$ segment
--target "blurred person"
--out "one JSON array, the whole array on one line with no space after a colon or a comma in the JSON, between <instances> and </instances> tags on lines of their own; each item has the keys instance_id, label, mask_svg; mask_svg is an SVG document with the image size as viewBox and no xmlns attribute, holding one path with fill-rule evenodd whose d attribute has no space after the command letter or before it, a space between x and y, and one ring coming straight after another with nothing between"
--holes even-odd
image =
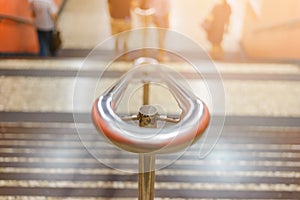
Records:
<instances>
[{"instance_id":1,"label":"blurred person","mask_svg":"<svg viewBox=\"0 0 300 200\"><path fill-rule=\"evenodd\" d=\"M57 19L58 9L56 5L53 0L28 0L31 4L33 15L35 20L35 24L37 28L38 37L39 43L39 56L44 57L48 56L48 55L52 56L56 56L56 52L50 48L51 40L52 42L53 31L55 30L56 24Z\"/></svg>"},{"instance_id":2,"label":"blurred person","mask_svg":"<svg viewBox=\"0 0 300 200\"><path fill-rule=\"evenodd\" d=\"M166 37L167 29L169 29L169 24L170 4L170 0L138 0L139 7L142 9L147 10L153 9L153 14L151 14L151 21L156 27L160 28L158 31L158 43L159 51L158 60L163 61L169 60L168 59L167 55L166 57L165 45L165 41ZM145 25L150 25L150 22L146 22L149 23Z\"/></svg>"},{"instance_id":3,"label":"blurred person","mask_svg":"<svg viewBox=\"0 0 300 200\"><path fill-rule=\"evenodd\" d=\"M204 21L201 26L206 30L207 34L207 38L211 44L211 48L210 53L212 59L223 59L224 57L224 52L222 47L222 43L224 32L228 32L228 28L230 19L231 12L231 8L227 1L225 0L220 0L220 2L214 6L210 14Z\"/></svg>"},{"instance_id":4,"label":"blurred person","mask_svg":"<svg viewBox=\"0 0 300 200\"><path fill-rule=\"evenodd\" d=\"M132 26L131 21L131 12L130 12L133 5L133 4L132 0L108 0L108 6L109 10L110 18L111 31L112 35L118 34L122 32L131 30ZM119 51L119 47L121 44L122 48L122 53L126 52L128 49L127 42L129 35L128 33L124 33L123 35L122 33L122 38L120 35L116 37L115 46L115 53L117 54Z\"/></svg>"}]
</instances>

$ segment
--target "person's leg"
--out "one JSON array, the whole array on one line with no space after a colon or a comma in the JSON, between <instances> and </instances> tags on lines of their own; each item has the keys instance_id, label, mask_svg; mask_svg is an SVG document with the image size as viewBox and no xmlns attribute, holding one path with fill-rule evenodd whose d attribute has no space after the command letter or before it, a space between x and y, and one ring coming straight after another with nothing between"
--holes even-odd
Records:
<instances>
[{"instance_id":1,"label":"person's leg","mask_svg":"<svg viewBox=\"0 0 300 200\"><path fill-rule=\"evenodd\" d=\"M50 54L50 56L55 57L57 53L57 51L52 49L51 46L51 45L53 38L53 30L49 30L51 31L47 31L47 49Z\"/></svg>"},{"instance_id":2,"label":"person's leg","mask_svg":"<svg viewBox=\"0 0 300 200\"><path fill-rule=\"evenodd\" d=\"M130 57L128 53L128 43L130 36L130 31L132 27L131 24L132 23L127 21L124 23L123 30L121 31L125 31L123 33L123 46L122 53L124 54L123 56L125 60L130 61L131 58Z\"/></svg>"},{"instance_id":3,"label":"person's leg","mask_svg":"<svg viewBox=\"0 0 300 200\"><path fill-rule=\"evenodd\" d=\"M163 61L168 61L169 58L168 57L166 54L165 41L166 35L167 33L167 29L159 29L158 32L158 43L159 51L158 60Z\"/></svg>"},{"instance_id":4,"label":"person's leg","mask_svg":"<svg viewBox=\"0 0 300 200\"><path fill-rule=\"evenodd\" d=\"M160 18L156 18L154 21L154 22L159 29L158 30L158 43L159 51L158 60L163 61L168 61L169 59L167 55L166 54L165 43L168 27L169 29L169 16L167 15L163 16L165 17Z\"/></svg>"},{"instance_id":5,"label":"person's leg","mask_svg":"<svg viewBox=\"0 0 300 200\"><path fill-rule=\"evenodd\" d=\"M110 22L111 28L111 35L114 35L119 33L119 24L117 19L115 19L111 18ZM115 55L117 55L119 51L119 36L116 36L115 39L115 45L114 49Z\"/></svg>"},{"instance_id":6,"label":"person's leg","mask_svg":"<svg viewBox=\"0 0 300 200\"><path fill-rule=\"evenodd\" d=\"M223 60L224 58L224 52L221 44L220 44L217 46L218 50L218 59Z\"/></svg>"},{"instance_id":7,"label":"person's leg","mask_svg":"<svg viewBox=\"0 0 300 200\"><path fill-rule=\"evenodd\" d=\"M210 55L213 60L216 59L216 45L215 44L211 44L211 48L209 54L210 52Z\"/></svg>"},{"instance_id":8,"label":"person's leg","mask_svg":"<svg viewBox=\"0 0 300 200\"><path fill-rule=\"evenodd\" d=\"M122 42L123 46L122 53L127 52L128 48L128 41L130 34L130 32L128 31L130 31L132 27L131 26L131 21L124 20L122 26L121 32L123 32L123 39L122 37L123 41Z\"/></svg>"},{"instance_id":9,"label":"person's leg","mask_svg":"<svg viewBox=\"0 0 300 200\"><path fill-rule=\"evenodd\" d=\"M46 45L47 41L45 31L39 31L38 29L37 33L38 31L39 48L39 56L42 57L46 57L47 55L47 43Z\"/></svg>"},{"instance_id":10,"label":"person's leg","mask_svg":"<svg viewBox=\"0 0 300 200\"><path fill-rule=\"evenodd\" d=\"M56 55L56 51L50 48L51 43L53 38L53 30L49 30L51 31L47 31L46 35L47 39L47 49L50 54L50 56L55 57Z\"/></svg>"},{"instance_id":11,"label":"person's leg","mask_svg":"<svg viewBox=\"0 0 300 200\"><path fill-rule=\"evenodd\" d=\"M216 59L221 60L224 58L224 54L223 49L220 43L213 43L211 48L210 55L212 59Z\"/></svg>"}]
</instances>

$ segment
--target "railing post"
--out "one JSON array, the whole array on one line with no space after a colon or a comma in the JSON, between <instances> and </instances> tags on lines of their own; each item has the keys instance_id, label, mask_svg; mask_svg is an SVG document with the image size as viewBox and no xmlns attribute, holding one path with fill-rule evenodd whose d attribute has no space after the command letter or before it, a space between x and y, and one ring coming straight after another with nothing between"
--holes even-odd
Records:
<instances>
[{"instance_id":1,"label":"railing post","mask_svg":"<svg viewBox=\"0 0 300 200\"><path fill-rule=\"evenodd\" d=\"M139 175L138 192L139 190L138 200L153 200L154 198L154 193L155 171L155 155L151 153L147 154L140 153L139 156ZM144 105L139 109L138 118L139 122L139 126L142 127L157 128L157 121L159 117L158 111L155 106L148 105Z\"/></svg>"},{"instance_id":2,"label":"railing post","mask_svg":"<svg viewBox=\"0 0 300 200\"><path fill-rule=\"evenodd\" d=\"M140 154L139 157L139 176L138 189L139 193L138 196L138 200L153 200L154 198L154 192L155 172L155 155L153 154Z\"/></svg>"}]
</instances>

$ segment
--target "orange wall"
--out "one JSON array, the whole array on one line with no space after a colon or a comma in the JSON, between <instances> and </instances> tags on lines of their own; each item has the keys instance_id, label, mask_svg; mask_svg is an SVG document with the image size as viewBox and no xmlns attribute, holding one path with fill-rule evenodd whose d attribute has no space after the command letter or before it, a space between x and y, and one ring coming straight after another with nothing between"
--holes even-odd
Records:
<instances>
[{"instance_id":1,"label":"orange wall","mask_svg":"<svg viewBox=\"0 0 300 200\"><path fill-rule=\"evenodd\" d=\"M0 53L29 53L34 54L38 53L38 41L35 27L31 26L27 24L17 23L13 21L5 19L0 20ZM29 20L33 22L31 14L30 6L27 0L0 0L0 14L2 14L19 17ZM55 0L58 5L60 6L63 0Z\"/></svg>"},{"instance_id":2,"label":"orange wall","mask_svg":"<svg viewBox=\"0 0 300 200\"><path fill-rule=\"evenodd\" d=\"M247 55L253 58L280 59L300 59L300 11L300 0L289 0L279 1L261 0L259 5L260 9L255 13L250 4L247 5L242 38L241 42ZM291 24L292 21L298 21L294 24Z\"/></svg>"},{"instance_id":3,"label":"orange wall","mask_svg":"<svg viewBox=\"0 0 300 200\"><path fill-rule=\"evenodd\" d=\"M22 24L14 22L9 20L3 19L0 23L0 53L38 53L38 43L35 28L32 26L26 24ZM27 0L0 0L0 13L13 16L21 17L28 20L32 20L29 4Z\"/></svg>"}]
</instances>

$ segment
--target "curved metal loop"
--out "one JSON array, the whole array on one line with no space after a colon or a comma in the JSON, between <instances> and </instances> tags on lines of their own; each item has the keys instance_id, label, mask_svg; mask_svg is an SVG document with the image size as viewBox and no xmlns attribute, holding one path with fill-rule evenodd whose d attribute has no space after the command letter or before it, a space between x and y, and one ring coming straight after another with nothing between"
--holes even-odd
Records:
<instances>
[{"instance_id":1,"label":"curved metal loop","mask_svg":"<svg viewBox=\"0 0 300 200\"><path fill-rule=\"evenodd\" d=\"M158 64L158 61L156 59L148 57L141 57L137 58L135 61L134 59L133 65L136 66L142 65L145 64Z\"/></svg>"},{"instance_id":2,"label":"curved metal loop","mask_svg":"<svg viewBox=\"0 0 300 200\"><path fill-rule=\"evenodd\" d=\"M148 64L140 66L137 66L127 73L115 84L95 101L92 112L92 117L95 125L110 142L127 151L137 153L167 153L179 151L189 146L199 138L208 126L210 117L207 106L189 90L179 83L177 74L166 67L158 64ZM153 128L148 128L138 127L131 124L127 123L118 116L115 111L127 87L133 79L138 79L142 81L146 79L151 82L157 82L166 84L173 95L182 111L181 120L177 123L171 126L165 127L161 129Z\"/></svg>"}]
</instances>

